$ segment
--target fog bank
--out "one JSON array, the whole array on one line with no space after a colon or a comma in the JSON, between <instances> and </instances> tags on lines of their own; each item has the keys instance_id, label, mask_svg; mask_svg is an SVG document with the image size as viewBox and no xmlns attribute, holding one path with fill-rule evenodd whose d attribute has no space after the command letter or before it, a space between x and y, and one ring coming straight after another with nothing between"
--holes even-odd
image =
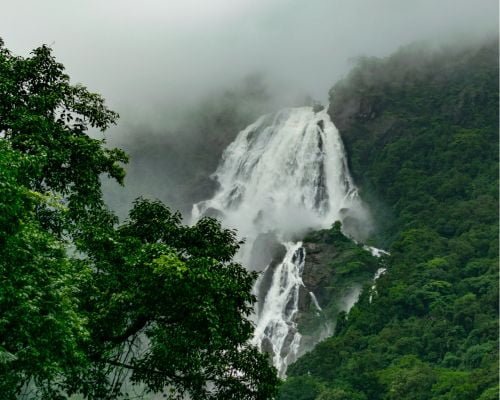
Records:
<instances>
[{"instance_id":1,"label":"fog bank","mask_svg":"<svg viewBox=\"0 0 500 400\"><path fill-rule=\"evenodd\" d=\"M475 41L485 36L498 35L498 2L494 0L424 0L414 1L388 0L236 0L147 0L140 2L125 0L93 0L79 1L57 0L3 0L0 16L0 34L9 49L20 55L27 55L30 50L44 43L50 45L74 82L81 82L92 90L103 94L110 106L121 114L120 123L106 134L110 144L124 148L132 155L126 192L112 190L112 201L125 204L141 192L158 197L180 208L203 194L187 195L184 185L206 185L196 180L198 175L206 176L215 169L222 147L242 128L260 113L299 103L307 95L326 103L329 88L347 73L355 58L362 55L386 56L401 46L416 41L426 41L430 43ZM260 93L249 94L244 82L257 73L261 78L257 80Z\"/></svg>"}]
</instances>

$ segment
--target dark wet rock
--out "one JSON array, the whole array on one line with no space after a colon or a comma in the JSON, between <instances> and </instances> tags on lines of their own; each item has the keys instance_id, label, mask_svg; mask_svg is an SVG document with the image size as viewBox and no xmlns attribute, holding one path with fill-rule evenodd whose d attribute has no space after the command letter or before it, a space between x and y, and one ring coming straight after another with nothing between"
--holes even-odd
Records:
<instances>
[{"instance_id":1,"label":"dark wet rock","mask_svg":"<svg viewBox=\"0 0 500 400\"><path fill-rule=\"evenodd\" d=\"M309 308L311 302L309 292L312 291L315 295L321 308L327 300L326 287L334 271L328 267L332 259L336 257L338 253L334 246L322 243L311 243L305 242L304 246L306 253L306 259L302 279L306 289L300 292L299 299L299 310L302 311Z\"/></svg>"},{"instance_id":2,"label":"dark wet rock","mask_svg":"<svg viewBox=\"0 0 500 400\"><path fill-rule=\"evenodd\" d=\"M328 191L326 185L326 177L324 163L323 161L319 166L319 174L318 181L316 185L316 189L314 203L315 201L315 207L317 210L321 210L325 212L328 211L327 207L329 195L328 197Z\"/></svg>"},{"instance_id":3,"label":"dark wet rock","mask_svg":"<svg viewBox=\"0 0 500 400\"><path fill-rule=\"evenodd\" d=\"M317 102L314 102L312 106L313 108L313 112L316 113L323 111L326 108L323 105Z\"/></svg>"},{"instance_id":4,"label":"dark wet rock","mask_svg":"<svg viewBox=\"0 0 500 400\"><path fill-rule=\"evenodd\" d=\"M292 294L290 298L289 298L285 307L285 315L290 319L295 311L295 309L296 293L293 291L292 290Z\"/></svg>"},{"instance_id":5,"label":"dark wet rock","mask_svg":"<svg viewBox=\"0 0 500 400\"><path fill-rule=\"evenodd\" d=\"M268 233L264 234L260 234L255 241L251 251L249 270L263 271L256 288L257 298L257 315L261 312L261 307L264 303L265 298L271 286L274 273L277 266L282 262L286 252L285 246L278 241L274 233Z\"/></svg>"},{"instance_id":6,"label":"dark wet rock","mask_svg":"<svg viewBox=\"0 0 500 400\"><path fill-rule=\"evenodd\" d=\"M304 249L303 247L299 247L295 252L292 257L292 262L295 263L301 263L304 261L305 253Z\"/></svg>"},{"instance_id":7,"label":"dark wet rock","mask_svg":"<svg viewBox=\"0 0 500 400\"><path fill-rule=\"evenodd\" d=\"M218 219L222 219L224 217L224 213L220 210L212 207L210 207L206 209L202 214L203 217L209 217Z\"/></svg>"},{"instance_id":8,"label":"dark wet rock","mask_svg":"<svg viewBox=\"0 0 500 400\"><path fill-rule=\"evenodd\" d=\"M303 286L299 287L299 292L298 309L301 311L305 310L309 310L309 308L311 304L311 299L309 295L308 297L309 290L308 290Z\"/></svg>"},{"instance_id":9,"label":"dark wet rock","mask_svg":"<svg viewBox=\"0 0 500 400\"><path fill-rule=\"evenodd\" d=\"M262 307L264 304L265 298L271 286L274 273L276 267L279 263L272 263L262 272L262 276L256 287L257 299L257 305L256 303L257 311L258 316L262 311Z\"/></svg>"},{"instance_id":10,"label":"dark wet rock","mask_svg":"<svg viewBox=\"0 0 500 400\"><path fill-rule=\"evenodd\" d=\"M297 322L299 331L302 335L300 354L311 349L318 342L333 333L338 313L346 309L346 304L352 305L352 300L359 289L365 285L371 283L375 272L379 266L379 260L350 239L342 234L342 226L338 221L329 229L309 233L303 241L303 247L306 254L302 279L304 286L299 289ZM311 293L313 293L321 309L319 311L312 300ZM345 214L350 210L346 209Z\"/></svg>"},{"instance_id":11,"label":"dark wet rock","mask_svg":"<svg viewBox=\"0 0 500 400\"><path fill-rule=\"evenodd\" d=\"M213 197L216 192L220 189L220 184L214 177L201 175L195 178L191 181L191 185L185 187L183 190L188 198L192 200L180 207L184 215L189 214L191 211L193 204L197 203L209 198Z\"/></svg>"},{"instance_id":12,"label":"dark wet rock","mask_svg":"<svg viewBox=\"0 0 500 400\"><path fill-rule=\"evenodd\" d=\"M275 354L273 348L273 346L269 338L268 337L264 337L261 343L261 350L263 353L267 353L269 356L269 360L272 365L272 358L273 358Z\"/></svg>"},{"instance_id":13,"label":"dark wet rock","mask_svg":"<svg viewBox=\"0 0 500 400\"><path fill-rule=\"evenodd\" d=\"M286 248L277 238L276 234L273 232L267 232L269 233L259 234L255 241L251 250L249 268L252 270L262 271L267 266L271 263L274 265L281 263L286 253Z\"/></svg>"},{"instance_id":14,"label":"dark wet rock","mask_svg":"<svg viewBox=\"0 0 500 400\"><path fill-rule=\"evenodd\" d=\"M231 191L229 194L229 199L226 205L227 209L233 209L237 207L241 202L243 194L242 191L244 190L236 185Z\"/></svg>"},{"instance_id":15,"label":"dark wet rock","mask_svg":"<svg viewBox=\"0 0 500 400\"><path fill-rule=\"evenodd\" d=\"M291 327L290 328L284 340L280 353L281 357L285 357L289 352L290 351L290 347L297 332L296 328Z\"/></svg>"}]
</instances>

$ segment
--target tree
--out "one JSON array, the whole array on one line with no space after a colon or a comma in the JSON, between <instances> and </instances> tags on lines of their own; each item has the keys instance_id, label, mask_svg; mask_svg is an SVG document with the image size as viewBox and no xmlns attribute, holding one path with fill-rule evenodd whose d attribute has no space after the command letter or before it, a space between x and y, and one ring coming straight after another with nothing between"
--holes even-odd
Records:
<instances>
[{"instance_id":1,"label":"tree","mask_svg":"<svg viewBox=\"0 0 500 400\"><path fill-rule=\"evenodd\" d=\"M364 400L367 398L364 395L350 390L346 390L338 388L329 389L321 393L315 400Z\"/></svg>"},{"instance_id":2,"label":"tree","mask_svg":"<svg viewBox=\"0 0 500 400\"><path fill-rule=\"evenodd\" d=\"M282 390L280 390L279 396L279 400L315 400L321 391L321 384L315 379L308 376L302 376L297 378L293 377L287 379L286 384L282 386Z\"/></svg>"},{"instance_id":3,"label":"tree","mask_svg":"<svg viewBox=\"0 0 500 400\"><path fill-rule=\"evenodd\" d=\"M79 394L89 399L113 399L124 395L124 384L136 386L150 392L163 393L170 399L180 399L187 394L194 399L267 399L273 397L278 383L276 372L264 356L248 343L254 328L247 318L256 299L250 292L256 276L231 260L240 246L234 232L223 228L214 219L203 219L191 227L182 225L180 217L158 201L137 200L126 222L118 226L116 217L105 206L101 196L100 175L105 173L123 183L124 172L120 164L128 159L121 150L104 148L104 141L90 138L86 131L91 127L105 130L119 116L106 107L103 98L80 85L71 85L62 65L56 62L47 46L38 47L29 58L13 57L0 40L0 270L0 389L8 400L29 391L33 398L63 399L72 394Z\"/></svg>"},{"instance_id":4,"label":"tree","mask_svg":"<svg viewBox=\"0 0 500 400\"><path fill-rule=\"evenodd\" d=\"M83 85L71 85L69 77L64 71L63 65L57 62L52 55L50 47L42 46L34 50L31 57L26 58L14 56L5 47L0 38L0 132L14 149L34 157L24 174L22 184L41 193L49 193L59 195L69 211L63 215L67 221L62 222L61 213L49 207L40 207L37 211L41 222L52 230L61 233L62 229L74 228L74 223L90 216L93 210L101 208L103 204L100 182L100 174L106 174L122 183L125 173L120 163L128 160L123 150L104 148L104 140L93 139L87 135L88 128L94 128L104 131L117 120L118 114L108 109L103 98L98 94L89 92Z\"/></svg>"},{"instance_id":5,"label":"tree","mask_svg":"<svg viewBox=\"0 0 500 400\"><path fill-rule=\"evenodd\" d=\"M432 386L436 380L435 373L430 366L422 362L416 356L404 356L391 366L379 372L381 382L387 386L387 393L384 399L391 400L395 399L416 400L423 400L428 399Z\"/></svg>"},{"instance_id":6,"label":"tree","mask_svg":"<svg viewBox=\"0 0 500 400\"><path fill-rule=\"evenodd\" d=\"M118 390L121 383L108 378L121 374L132 382L145 384L149 391L162 392L166 386L173 399L188 394L194 399L266 399L272 397L277 380L276 371L268 365L267 358L247 343L253 333L253 326L245 317L251 313L255 297L250 293L256 276L238 264L231 261L239 247L234 231L223 229L216 220L207 218L192 226L183 226L178 213L173 213L160 202L140 199L135 202L127 222L115 229L112 225L103 226L88 239L88 254L95 272L84 293L83 308L90 323L92 335L90 353L98 368L85 377L91 377L90 382L81 382L88 395L98 398L108 392Z\"/></svg>"}]
</instances>

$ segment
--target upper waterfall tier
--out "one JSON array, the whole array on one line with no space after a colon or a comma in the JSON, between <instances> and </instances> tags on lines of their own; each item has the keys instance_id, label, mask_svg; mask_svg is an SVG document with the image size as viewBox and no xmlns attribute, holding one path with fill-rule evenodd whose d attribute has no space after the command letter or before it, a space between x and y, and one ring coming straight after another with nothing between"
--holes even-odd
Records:
<instances>
[{"instance_id":1,"label":"upper waterfall tier","mask_svg":"<svg viewBox=\"0 0 500 400\"><path fill-rule=\"evenodd\" d=\"M251 241L260 233L274 231L287 240L304 229L328 226L336 220L341 220L347 209L360 208L355 187L348 171L343 145L337 130L326 111L314 112L312 107L286 108L276 113L263 116L242 131L224 153L223 158L214 176L221 186L213 198L195 205L193 211L194 221L204 214L220 216L226 225L237 228L241 236Z\"/></svg>"}]
</instances>

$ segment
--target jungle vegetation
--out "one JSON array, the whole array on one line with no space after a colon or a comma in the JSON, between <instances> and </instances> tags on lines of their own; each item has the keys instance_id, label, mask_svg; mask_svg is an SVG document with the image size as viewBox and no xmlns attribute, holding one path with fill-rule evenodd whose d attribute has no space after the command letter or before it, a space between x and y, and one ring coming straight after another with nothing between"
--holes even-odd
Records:
<instances>
[{"instance_id":1,"label":"jungle vegetation","mask_svg":"<svg viewBox=\"0 0 500 400\"><path fill-rule=\"evenodd\" d=\"M344 140L352 172L376 218L378 231L373 239L375 243L392 253L386 260L388 270L376 283L376 290L366 287L354 308L339 322L334 336L324 341L289 368L288 377L278 396L282 400L493 400L498 398L498 113L498 40L467 48L452 47L435 50L416 45L404 48L386 59L362 58L349 75L332 88L330 112Z\"/></svg>"}]
</instances>

